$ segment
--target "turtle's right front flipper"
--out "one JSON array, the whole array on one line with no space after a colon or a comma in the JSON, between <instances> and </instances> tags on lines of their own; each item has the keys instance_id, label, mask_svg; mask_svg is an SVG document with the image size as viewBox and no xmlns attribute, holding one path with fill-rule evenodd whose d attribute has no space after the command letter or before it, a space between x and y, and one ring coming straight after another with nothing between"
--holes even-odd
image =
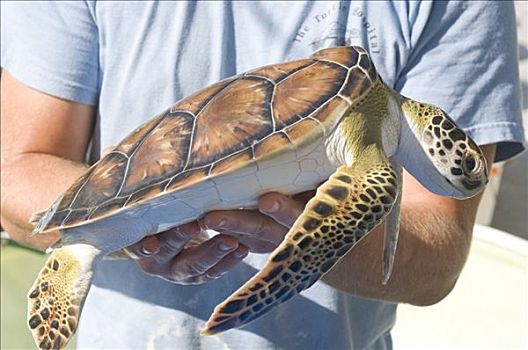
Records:
<instances>
[{"instance_id":1,"label":"turtle's right front flipper","mask_svg":"<svg viewBox=\"0 0 528 350\"><path fill-rule=\"evenodd\" d=\"M37 346L42 349L57 349L65 347L75 332L82 307L92 281L94 264L99 253L94 247L84 244L77 244L67 246L54 250L28 293L28 325L32 333Z\"/></svg>"},{"instance_id":2,"label":"turtle's right front flipper","mask_svg":"<svg viewBox=\"0 0 528 350\"><path fill-rule=\"evenodd\" d=\"M360 159L357 159L351 167L342 166L322 185L318 188L316 196L309 201L304 211L290 230L282 243L273 253L263 269L216 308L202 332L203 335L211 335L232 328L244 325L266 313L272 308L308 288L325 273L363 237L377 225L390 212L399 191L398 175L380 149L374 148L363 152Z\"/></svg>"}]
</instances>

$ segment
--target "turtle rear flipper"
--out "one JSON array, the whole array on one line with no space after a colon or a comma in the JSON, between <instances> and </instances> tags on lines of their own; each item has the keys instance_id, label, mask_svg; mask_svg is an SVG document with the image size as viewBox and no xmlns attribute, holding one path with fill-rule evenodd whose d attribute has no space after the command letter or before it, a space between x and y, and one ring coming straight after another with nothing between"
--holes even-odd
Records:
<instances>
[{"instance_id":1,"label":"turtle rear flipper","mask_svg":"<svg viewBox=\"0 0 528 350\"><path fill-rule=\"evenodd\" d=\"M28 325L33 335L36 345L42 349L57 349L65 347L67 343L73 335L77 326L81 309L91 284L94 264L99 254L98 250L87 244L76 244L62 247L56 250L49 257L46 264L40 272L35 282L28 293Z\"/></svg>"},{"instance_id":2,"label":"turtle rear flipper","mask_svg":"<svg viewBox=\"0 0 528 350\"><path fill-rule=\"evenodd\" d=\"M391 210L397 198L400 188L398 176L383 152L377 148L371 149L367 148L351 167L342 166L322 185L318 188L316 196L309 201L304 211L289 231L283 242L273 253L261 271L217 307L207 323L201 335L210 335L249 323L312 285L328 271L363 237L382 221Z\"/></svg>"}]
</instances>

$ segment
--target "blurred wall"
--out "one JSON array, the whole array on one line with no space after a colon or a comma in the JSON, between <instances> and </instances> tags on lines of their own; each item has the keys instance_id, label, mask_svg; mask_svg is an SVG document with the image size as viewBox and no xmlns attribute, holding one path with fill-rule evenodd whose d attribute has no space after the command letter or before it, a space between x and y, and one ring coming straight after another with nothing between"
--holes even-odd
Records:
<instances>
[{"instance_id":1,"label":"blurred wall","mask_svg":"<svg viewBox=\"0 0 528 350\"><path fill-rule=\"evenodd\" d=\"M494 167L490 183L483 198L478 217L476 222L486 225L511 233L528 240L528 151L516 158ZM515 1L518 33L520 78L522 83L523 117L526 136L528 125L528 2L522 1Z\"/></svg>"}]
</instances>

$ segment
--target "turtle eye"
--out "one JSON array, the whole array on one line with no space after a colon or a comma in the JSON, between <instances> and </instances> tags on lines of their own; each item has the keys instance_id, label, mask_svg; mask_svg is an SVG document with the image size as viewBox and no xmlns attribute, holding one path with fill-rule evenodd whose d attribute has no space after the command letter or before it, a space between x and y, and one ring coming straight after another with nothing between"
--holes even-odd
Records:
<instances>
[{"instance_id":1,"label":"turtle eye","mask_svg":"<svg viewBox=\"0 0 528 350\"><path fill-rule=\"evenodd\" d=\"M471 174L478 172L479 168L480 168L478 160L474 154L470 154L466 153L466 155L463 161L463 167L465 172Z\"/></svg>"}]
</instances>

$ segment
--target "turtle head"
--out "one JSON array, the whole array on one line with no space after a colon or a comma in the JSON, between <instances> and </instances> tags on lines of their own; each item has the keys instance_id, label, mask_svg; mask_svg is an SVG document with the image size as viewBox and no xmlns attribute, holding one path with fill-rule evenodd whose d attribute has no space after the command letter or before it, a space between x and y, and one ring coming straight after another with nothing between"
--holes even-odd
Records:
<instances>
[{"instance_id":1,"label":"turtle head","mask_svg":"<svg viewBox=\"0 0 528 350\"><path fill-rule=\"evenodd\" d=\"M400 105L403 113L400 141L397 153L402 165L423 185L433 192L438 194L462 199L471 197L483 190L488 181L488 177L486 161L482 152L475 142L442 110L436 106L429 104L421 103L402 97Z\"/></svg>"}]
</instances>

